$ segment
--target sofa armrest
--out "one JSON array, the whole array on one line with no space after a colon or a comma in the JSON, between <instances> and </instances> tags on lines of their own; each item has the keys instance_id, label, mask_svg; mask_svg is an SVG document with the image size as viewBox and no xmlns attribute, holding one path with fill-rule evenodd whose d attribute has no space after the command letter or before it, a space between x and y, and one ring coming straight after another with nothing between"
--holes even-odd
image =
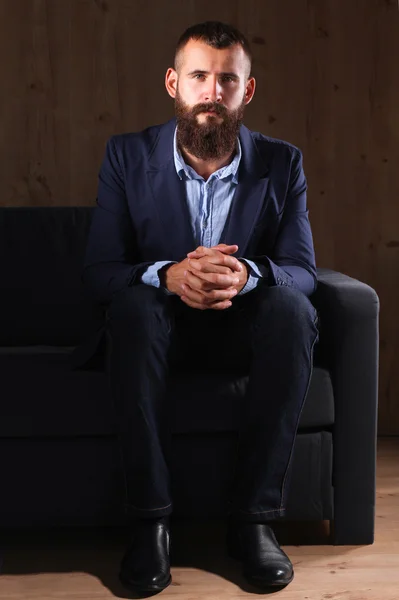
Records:
<instances>
[{"instance_id":1,"label":"sofa armrest","mask_svg":"<svg viewBox=\"0 0 399 600\"><path fill-rule=\"evenodd\" d=\"M320 338L321 352L330 370L334 392L335 410L335 420L333 432L334 454L333 476L334 494L334 516L333 541L337 544L357 544L372 543L374 539L376 447L377 425L379 336L379 299L374 289L364 283L341 273L326 269L318 269L318 287L311 299L320 316Z\"/></svg>"}]
</instances>

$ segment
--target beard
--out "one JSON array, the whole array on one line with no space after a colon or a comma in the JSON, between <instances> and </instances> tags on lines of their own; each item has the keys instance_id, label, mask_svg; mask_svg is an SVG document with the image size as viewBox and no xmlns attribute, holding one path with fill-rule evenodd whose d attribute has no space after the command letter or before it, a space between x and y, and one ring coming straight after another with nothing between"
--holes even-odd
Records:
<instances>
[{"instance_id":1,"label":"beard","mask_svg":"<svg viewBox=\"0 0 399 600\"><path fill-rule=\"evenodd\" d=\"M186 105L177 90L175 101L175 111L177 123L177 143L179 147L184 149L194 156L202 160L219 159L234 151L236 141L243 118L245 104L244 97L240 106L235 111L230 111L224 106L215 102L197 104L192 107ZM213 117L207 116L205 122L199 123L196 115L209 110L213 110L216 116L223 118L221 124Z\"/></svg>"}]
</instances>

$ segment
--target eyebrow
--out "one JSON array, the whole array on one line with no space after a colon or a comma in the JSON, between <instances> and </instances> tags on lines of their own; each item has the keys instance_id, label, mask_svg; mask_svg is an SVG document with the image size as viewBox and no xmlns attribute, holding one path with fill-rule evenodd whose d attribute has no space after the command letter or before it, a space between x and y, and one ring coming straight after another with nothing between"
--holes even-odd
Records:
<instances>
[{"instance_id":1,"label":"eyebrow","mask_svg":"<svg viewBox=\"0 0 399 600\"><path fill-rule=\"evenodd\" d=\"M232 77L236 79L239 79L239 75L233 72L222 72L218 74L222 76L227 76ZM204 70L196 69L196 70L189 72L188 75L201 74L205 74L207 75L211 73L209 72Z\"/></svg>"}]
</instances>

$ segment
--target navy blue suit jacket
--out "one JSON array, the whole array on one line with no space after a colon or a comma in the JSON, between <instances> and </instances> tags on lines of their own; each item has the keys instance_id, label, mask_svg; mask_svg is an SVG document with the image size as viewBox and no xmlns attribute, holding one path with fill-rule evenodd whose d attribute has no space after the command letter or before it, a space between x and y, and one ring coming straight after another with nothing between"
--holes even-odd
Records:
<instances>
[{"instance_id":1,"label":"navy blue suit jacket","mask_svg":"<svg viewBox=\"0 0 399 600\"><path fill-rule=\"evenodd\" d=\"M99 175L98 196L89 234L83 274L83 280L100 304L108 305L114 294L129 286L141 283L141 276L148 266L159 260L182 261L197 245L193 237L185 194L185 186L176 173L173 156L173 137L176 123L173 119L163 125L151 127L141 132L116 135L109 139ZM230 211L220 242L238 245L237 257L247 258L256 262L265 276L260 285L278 285L298 288L308 297L316 290L317 280L314 250L306 198L306 183L300 150L286 142L267 137L242 125L239 134L242 147L242 155L238 175L238 183ZM95 349L102 335L100 330L86 346L75 352L75 364L82 364Z\"/></svg>"},{"instance_id":2,"label":"navy blue suit jacket","mask_svg":"<svg viewBox=\"0 0 399 600\"><path fill-rule=\"evenodd\" d=\"M176 173L173 157L173 135L177 121L173 119L163 125L150 127L142 132L117 135L110 138L99 174L98 196L88 240L83 276L83 280L100 303L107 305L118 291L141 282L141 275L151 263L161 260L182 261L197 245L193 237L185 194L185 186ZM309 297L315 290L317 282L314 250L306 199L306 180L303 170L301 152L291 144L251 131L242 124L239 135L242 147L242 157L238 174L238 184L227 221L220 242L238 245L237 257L247 258L256 262L265 274L264 285L281 285L297 288Z\"/></svg>"}]
</instances>

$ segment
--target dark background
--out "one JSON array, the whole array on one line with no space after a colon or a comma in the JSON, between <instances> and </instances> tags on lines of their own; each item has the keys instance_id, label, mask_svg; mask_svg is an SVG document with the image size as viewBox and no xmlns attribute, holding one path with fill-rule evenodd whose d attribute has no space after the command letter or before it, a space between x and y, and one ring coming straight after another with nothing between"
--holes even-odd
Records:
<instances>
[{"instance_id":1,"label":"dark background","mask_svg":"<svg viewBox=\"0 0 399 600\"><path fill-rule=\"evenodd\" d=\"M116 133L138 130L171 118L175 109L164 87L165 70L172 65L174 47L180 34L191 24L211 19L223 20L240 28L252 43L257 91L246 112L245 125L268 135L288 140L301 148L309 187L308 199L318 266L336 269L374 286L381 300L380 387L379 434L399 434L399 352L399 13L397 0L149 0L0 0L0 159L1 206L95 205L97 177L107 138Z\"/></svg>"}]
</instances>

